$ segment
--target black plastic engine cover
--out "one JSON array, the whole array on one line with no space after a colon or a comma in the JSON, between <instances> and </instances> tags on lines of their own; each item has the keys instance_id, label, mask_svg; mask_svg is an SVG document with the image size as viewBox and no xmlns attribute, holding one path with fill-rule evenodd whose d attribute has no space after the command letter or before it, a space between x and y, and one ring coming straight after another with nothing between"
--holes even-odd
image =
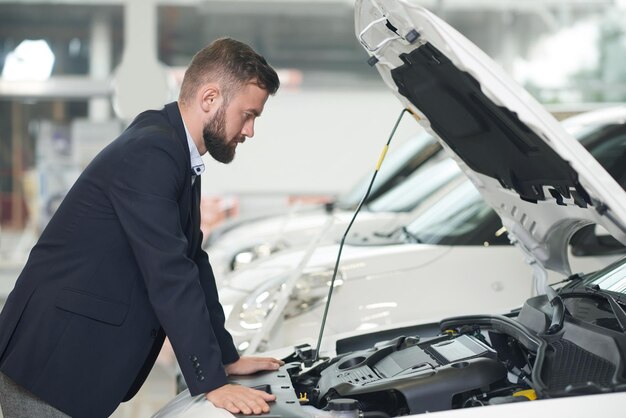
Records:
<instances>
[{"instance_id":1,"label":"black plastic engine cover","mask_svg":"<svg viewBox=\"0 0 626 418\"><path fill-rule=\"evenodd\" d=\"M495 357L495 352L475 338L464 335L457 338L441 337L398 350L395 345L358 351L344 357L323 371L319 383L320 395L327 398L340 397L365 399L367 395L394 394L394 398L402 397L409 413L418 413L451 409L454 395L470 392L476 389L487 387L507 377L507 370ZM375 398L385 399L384 395Z\"/></svg>"}]
</instances>

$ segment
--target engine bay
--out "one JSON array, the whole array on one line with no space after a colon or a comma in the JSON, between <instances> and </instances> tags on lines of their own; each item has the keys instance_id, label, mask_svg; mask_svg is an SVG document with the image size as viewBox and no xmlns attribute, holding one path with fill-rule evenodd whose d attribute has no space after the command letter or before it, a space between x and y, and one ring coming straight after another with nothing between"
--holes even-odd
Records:
<instances>
[{"instance_id":1,"label":"engine bay","mask_svg":"<svg viewBox=\"0 0 626 418\"><path fill-rule=\"evenodd\" d=\"M448 318L439 323L436 335L400 335L376 343L366 348L343 352L332 358L323 358L311 366L311 347L299 346L278 371L235 378L230 381L274 393L278 399L271 405L270 416L295 418L331 416L328 409L335 400L352 400L363 416L392 417L429 412L569 396L626 390L624 363L626 356L626 335L607 315L599 297L595 306L604 313L598 317L580 319L568 313L576 307L576 293L567 296L568 315L561 315L561 322L554 329L555 308L545 295L529 299L519 311L509 316L481 315ZM590 299L587 294L580 303L589 304Z\"/></svg>"}]
</instances>

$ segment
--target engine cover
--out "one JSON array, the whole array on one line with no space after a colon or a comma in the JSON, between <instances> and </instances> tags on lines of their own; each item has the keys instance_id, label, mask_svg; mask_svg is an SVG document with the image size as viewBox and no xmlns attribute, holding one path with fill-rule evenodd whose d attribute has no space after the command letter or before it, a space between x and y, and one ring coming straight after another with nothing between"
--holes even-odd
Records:
<instances>
[{"instance_id":1,"label":"engine cover","mask_svg":"<svg viewBox=\"0 0 626 418\"><path fill-rule=\"evenodd\" d=\"M328 400L338 397L346 397L364 400L376 399L380 405L362 405L363 410L380 409L382 404L393 402L401 402L410 414L450 409L455 395L486 387L507 377L507 370L496 358L496 352L472 336L462 335L458 337L437 337L420 343L408 344L396 341L385 346L353 352L341 358L322 371L318 387L320 396Z\"/></svg>"}]
</instances>

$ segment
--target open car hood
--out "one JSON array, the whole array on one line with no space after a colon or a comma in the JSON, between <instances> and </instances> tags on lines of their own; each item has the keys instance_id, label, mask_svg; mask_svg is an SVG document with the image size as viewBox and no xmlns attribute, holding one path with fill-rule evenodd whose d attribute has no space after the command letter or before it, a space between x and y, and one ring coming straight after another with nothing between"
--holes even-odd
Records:
<instances>
[{"instance_id":1,"label":"open car hood","mask_svg":"<svg viewBox=\"0 0 626 418\"><path fill-rule=\"evenodd\" d=\"M424 128L431 132L455 158L461 168L477 187L485 199L498 213L513 242L542 267L570 275L566 245L572 234L585 225L593 223L601 225L618 240L626 244L626 193L601 166L550 114L483 52L449 25L425 9L408 0L357 0L355 11L356 35L371 58L368 62L376 67L387 85Z\"/></svg>"}]
</instances>

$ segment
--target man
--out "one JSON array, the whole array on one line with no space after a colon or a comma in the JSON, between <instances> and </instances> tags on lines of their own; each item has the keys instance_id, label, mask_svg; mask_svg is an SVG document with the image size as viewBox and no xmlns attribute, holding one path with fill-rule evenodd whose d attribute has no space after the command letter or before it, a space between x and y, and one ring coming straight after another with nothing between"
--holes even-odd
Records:
<instances>
[{"instance_id":1,"label":"man","mask_svg":"<svg viewBox=\"0 0 626 418\"><path fill-rule=\"evenodd\" d=\"M110 415L120 403L134 397L151 369L167 334L192 395L204 393L209 401L234 413L255 414L269 411L268 403L276 398L264 392L227 383L227 374L246 374L278 368L281 362L275 359L239 357L229 333L224 328L224 315L207 255L201 248L202 237L199 227L200 176L204 168L200 156L208 151L214 159L227 164L233 159L237 145L253 135L255 118L261 114L268 96L275 93L280 85L276 73L263 58L246 45L231 39L219 39L195 55L183 79L178 103L167 104L163 110L144 112L90 163L70 191L36 244L0 316L0 402L6 418L15 416L52 417L104 417Z\"/></svg>"}]
</instances>

